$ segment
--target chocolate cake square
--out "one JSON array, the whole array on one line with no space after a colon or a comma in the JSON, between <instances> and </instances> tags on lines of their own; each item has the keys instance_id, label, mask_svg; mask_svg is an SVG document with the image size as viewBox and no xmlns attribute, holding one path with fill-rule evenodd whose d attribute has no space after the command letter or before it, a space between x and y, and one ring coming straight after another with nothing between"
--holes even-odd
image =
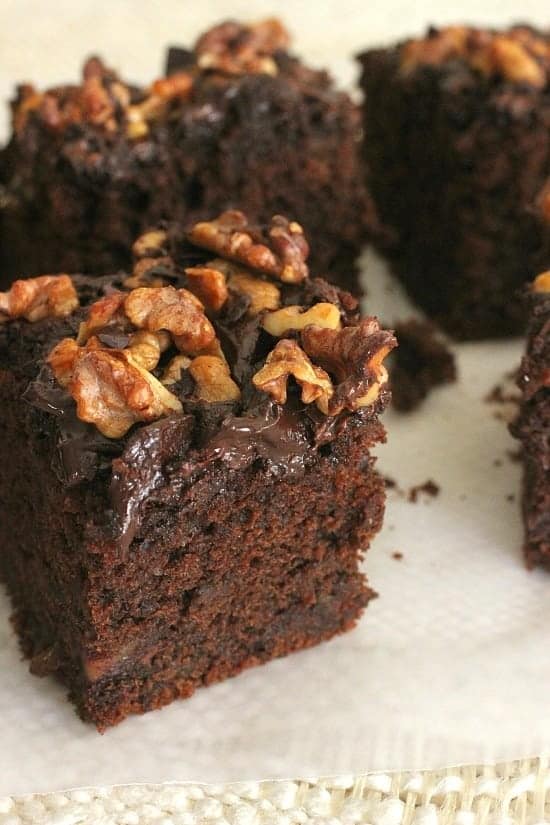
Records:
<instances>
[{"instance_id":1,"label":"chocolate cake square","mask_svg":"<svg viewBox=\"0 0 550 825\"><path fill-rule=\"evenodd\" d=\"M549 93L550 35L520 25L501 32L457 26L439 29L431 28L424 38L408 40L388 49L370 50L361 55L363 92L364 152L368 184L384 229L377 239L391 259L396 272L414 300L436 321L460 340L505 336L523 331L525 322L523 308L515 293L549 264L550 189L546 186L550 172L550 97Z\"/></svg>"},{"instance_id":2,"label":"chocolate cake square","mask_svg":"<svg viewBox=\"0 0 550 825\"><path fill-rule=\"evenodd\" d=\"M354 262L364 238L369 207L360 170L360 112L348 95L336 89L328 74L305 66L288 52L289 35L279 21L267 20L251 26L226 21L201 36L192 50L174 49L169 54L168 75L143 88L125 82L95 57L86 61L81 84L40 91L29 85L19 86L13 106L13 133L0 159L0 277L6 286L10 279L50 272L109 273L131 265L131 242L143 231L163 218L188 223L236 206L254 219L265 223L276 213L292 215L316 241L312 262L318 274L329 273L343 285L356 287Z\"/></svg>"},{"instance_id":3,"label":"chocolate cake square","mask_svg":"<svg viewBox=\"0 0 550 825\"><path fill-rule=\"evenodd\" d=\"M528 566L543 565L550 568L550 272L545 272L534 281L528 293L529 319L526 353L522 361L517 384L522 392L519 415L512 426L512 433L523 442L521 453L524 467L523 490L523 513L525 533L524 553Z\"/></svg>"},{"instance_id":4,"label":"chocolate cake square","mask_svg":"<svg viewBox=\"0 0 550 825\"><path fill-rule=\"evenodd\" d=\"M35 674L55 674L68 688L81 716L103 730L132 714L154 709L249 667L317 643L353 627L373 594L358 564L382 521L385 495L370 448L386 439L379 417L389 398L384 360L396 341L374 318L360 318L355 297L308 273L307 244L301 226L276 215L265 228L252 225L241 212L232 211L183 231L174 225L149 231L135 242L133 272L103 277L48 275L16 282L0 296L0 512L3 540L0 569L13 601L15 626Z\"/></svg>"}]
</instances>

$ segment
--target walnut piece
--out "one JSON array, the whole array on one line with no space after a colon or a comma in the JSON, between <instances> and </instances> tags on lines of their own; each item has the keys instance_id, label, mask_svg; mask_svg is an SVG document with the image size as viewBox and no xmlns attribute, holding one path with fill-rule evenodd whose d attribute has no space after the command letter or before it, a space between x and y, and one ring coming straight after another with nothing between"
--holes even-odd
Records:
<instances>
[{"instance_id":1,"label":"walnut piece","mask_svg":"<svg viewBox=\"0 0 550 825\"><path fill-rule=\"evenodd\" d=\"M202 304L189 290L167 287L145 288L135 289L126 296L124 303L125 312L130 320L137 328L155 332L162 330L170 332L178 349L187 354L194 355L199 353L211 344L216 338L215 330L205 314Z\"/></svg>"},{"instance_id":2,"label":"walnut piece","mask_svg":"<svg viewBox=\"0 0 550 825\"><path fill-rule=\"evenodd\" d=\"M250 317L254 317L264 310L276 310L280 305L281 296L280 291L276 285L268 281L253 275L242 268L229 264L232 269L229 279L229 286L236 291L249 297L251 302L246 313Z\"/></svg>"},{"instance_id":3,"label":"walnut piece","mask_svg":"<svg viewBox=\"0 0 550 825\"><path fill-rule=\"evenodd\" d=\"M539 293L550 293L550 271L546 271L537 276L533 283L532 288L534 292Z\"/></svg>"},{"instance_id":4,"label":"walnut piece","mask_svg":"<svg viewBox=\"0 0 550 825\"><path fill-rule=\"evenodd\" d=\"M101 298L92 304L88 311L87 319L80 324L77 340L78 345L83 345L90 337L111 324L119 324L124 328L128 328L128 322L124 310L125 293L115 291Z\"/></svg>"},{"instance_id":5,"label":"walnut piece","mask_svg":"<svg viewBox=\"0 0 550 825\"><path fill-rule=\"evenodd\" d=\"M377 400L381 386L387 382L388 375L382 361L397 344L392 333L380 329L378 321L374 318L365 318L356 325L337 330L323 329L310 325L301 332L301 342L306 353L336 379L338 383L328 405L328 415L335 415L345 409L352 411L372 404Z\"/></svg>"},{"instance_id":6,"label":"walnut piece","mask_svg":"<svg viewBox=\"0 0 550 825\"><path fill-rule=\"evenodd\" d=\"M149 124L162 118L167 111L171 102L177 99L186 101L189 97L193 86L193 76L186 72L177 72L166 78L159 79L153 83L146 98L138 103L127 107L126 112L126 134L132 141L145 137L149 134Z\"/></svg>"},{"instance_id":7,"label":"walnut piece","mask_svg":"<svg viewBox=\"0 0 550 825\"><path fill-rule=\"evenodd\" d=\"M304 311L302 306L289 305L274 312L267 313L262 320L262 327L271 335L275 337L281 337L290 331L301 330L312 324L322 328L337 329L341 326L340 310L333 303L321 302Z\"/></svg>"},{"instance_id":8,"label":"walnut piece","mask_svg":"<svg viewBox=\"0 0 550 825\"><path fill-rule=\"evenodd\" d=\"M73 376L74 367L77 361L86 350L84 347L80 347L74 338L65 338L58 342L48 355L46 361L50 366L57 381L62 387L67 387ZM91 349L95 347L96 338L90 340Z\"/></svg>"},{"instance_id":9,"label":"walnut piece","mask_svg":"<svg viewBox=\"0 0 550 825\"><path fill-rule=\"evenodd\" d=\"M268 394L275 401L280 404L284 404L287 399L287 384L289 376L293 376L302 389L301 398L305 404L316 403L318 407L324 414L328 413L329 403L334 391L330 377L323 369L313 364L294 339L281 339L269 354L264 365L253 377L253 383L256 388Z\"/></svg>"},{"instance_id":10,"label":"walnut piece","mask_svg":"<svg viewBox=\"0 0 550 825\"><path fill-rule=\"evenodd\" d=\"M285 283L298 283L308 277L308 269L306 262L309 252L309 247L304 235L302 227L297 223L277 215L272 218L266 233L267 237L249 223L244 213L237 210L224 211L217 219L197 223L186 233L191 243L214 252L221 257L243 264L252 269L278 278Z\"/></svg>"},{"instance_id":11,"label":"walnut piece","mask_svg":"<svg viewBox=\"0 0 550 825\"><path fill-rule=\"evenodd\" d=\"M493 73L502 75L507 80L511 82L522 83L541 89L545 87L547 78L545 70L529 52L526 47L511 37L503 36L498 36L493 40L489 62Z\"/></svg>"},{"instance_id":12,"label":"walnut piece","mask_svg":"<svg viewBox=\"0 0 550 825\"><path fill-rule=\"evenodd\" d=\"M181 380L183 371L189 368L192 360L187 356L180 354L171 359L162 376L161 381L166 387L174 384Z\"/></svg>"},{"instance_id":13,"label":"walnut piece","mask_svg":"<svg viewBox=\"0 0 550 825\"><path fill-rule=\"evenodd\" d=\"M100 349L86 352L77 360L68 389L77 404L77 416L81 420L95 425L103 435L109 438L120 438L137 422L150 422L169 414L182 411L182 403L152 375L136 363L128 351Z\"/></svg>"},{"instance_id":14,"label":"walnut piece","mask_svg":"<svg viewBox=\"0 0 550 825\"><path fill-rule=\"evenodd\" d=\"M132 252L135 258L155 258L167 255L167 245L168 237L166 231L162 230L151 230L142 234L134 243L132 247Z\"/></svg>"},{"instance_id":15,"label":"walnut piece","mask_svg":"<svg viewBox=\"0 0 550 825\"><path fill-rule=\"evenodd\" d=\"M188 288L208 309L214 312L218 312L224 305L228 297L228 292L225 274L211 264L206 265L186 268L185 272L188 278Z\"/></svg>"},{"instance_id":16,"label":"walnut piece","mask_svg":"<svg viewBox=\"0 0 550 825\"><path fill-rule=\"evenodd\" d=\"M162 353L166 351L170 346L171 342L169 334L163 331L155 333L144 330L140 330L132 335L129 346L126 351L130 353L133 361L145 370L150 371L154 370L158 364Z\"/></svg>"},{"instance_id":17,"label":"walnut piece","mask_svg":"<svg viewBox=\"0 0 550 825\"><path fill-rule=\"evenodd\" d=\"M272 56L276 51L288 48L290 38L284 26L276 19L270 19L246 26L232 21L228 21L212 28L200 37L195 46L198 67L203 70L213 70L232 75L260 73L276 75L278 71L277 64Z\"/></svg>"},{"instance_id":18,"label":"walnut piece","mask_svg":"<svg viewBox=\"0 0 550 825\"><path fill-rule=\"evenodd\" d=\"M550 62L550 43L526 27L513 27L506 32L500 33L460 26L449 26L431 33L426 37L409 41L401 49L401 71L405 74L409 74L419 66L426 65L437 66L454 59L461 59L467 62L472 68L489 77L496 76L512 83L525 84L541 90L547 85Z\"/></svg>"},{"instance_id":19,"label":"walnut piece","mask_svg":"<svg viewBox=\"0 0 550 825\"><path fill-rule=\"evenodd\" d=\"M136 289L140 287L153 287L170 285L169 281L171 277L176 275L176 270L172 258L164 255L159 257L143 257L138 259L134 265L132 275L124 280L124 287L128 289Z\"/></svg>"},{"instance_id":20,"label":"walnut piece","mask_svg":"<svg viewBox=\"0 0 550 825\"><path fill-rule=\"evenodd\" d=\"M15 281L7 292L0 292L0 323L12 319L23 318L30 322L36 322L49 317L65 317L71 314L79 305L78 297L72 281L68 275L45 275L34 278Z\"/></svg>"},{"instance_id":21,"label":"walnut piece","mask_svg":"<svg viewBox=\"0 0 550 825\"><path fill-rule=\"evenodd\" d=\"M198 398L211 403L219 403L238 400L240 396L239 388L232 378L229 367L224 358L211 355L202 355L193 359L189 367L189 371L196 383Z\"/></svg>"}]
</instances>

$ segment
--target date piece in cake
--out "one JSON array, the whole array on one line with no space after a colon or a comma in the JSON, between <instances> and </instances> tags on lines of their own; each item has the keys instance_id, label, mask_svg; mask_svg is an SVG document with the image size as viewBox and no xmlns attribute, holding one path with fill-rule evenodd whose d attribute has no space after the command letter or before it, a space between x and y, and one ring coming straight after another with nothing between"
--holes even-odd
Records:
<instances>
[{"instance_id":1,"label":"date piece in cake","mask_svg":"<svg viewBox=\"0 0 550 825\"><path fill-rule=\"evenodd\" d=\"M392 48L369 51L360 56L364 96L364 152L369 186L385 231L384 237L397 274L418 304L448 331L461 340L504 336L522 331L525 323L524 310L515 293L549 262L544 260L548 231L543 219L550 214L550 193L546 185L550 171L550 36L520 25L501 32L456 26L430 30L424 38L406 41Z\"/></svg>"},{"instance_id":2,"label":"date piece in cake","mask_svg":"<svg viewBox=\"0 0 550 825\"><path fill-rule=\"evenodd\" d=\"M523 490L523 512L525 535L524 551L528 566L543 565L550 569L550 272L545 272L534 281L528 294L529 321L526 353L522 361L518 381L522 394L519 414L511 429L513 433L522 443L521 453L524 467Z\"/></svg>"},{"instance_id":3,"label":"date piece in cake","mask_svg":"<svg viewBox=\"0 0 550 825\"><path fill-rule=\"evenodd\" d=\"M29 85L19 86L13 109L12 138L0 158L0 276L6 285L10 279L52 271L107 273L131 266L131 244L137 235L163 218L189 223L237 205L253 219L266 223L276 211L292 215L316 241L312 262L318 275L329 273L344 286L356 287L354 263L364 238L368 206L360 169L360 113L347 94L337 90L326 72L309 69L288 52L289 35L277 20L269 20L248 27L235 22L222 23L200 37L192 50L174 49L169 53L169 75L142 89L125 82L95 57L85 63L81 84L40 91Z\"/></svg>"},{"instance_id":4,"label":"date piece in cake","mask_svg":"<svg viewBox=\"0 0 550 825\"><path fill-rule=\"evenodd\" d=\"M13 600L16 626L33 672L55 674L67 687L81 715L102 730L131 714L151 710L246 668L314 644L353 627L373 594L358 564L382 522L385 492L370 449L386 439L379 416L389 399L384 358L397 342L373 317L360 318L356 299L308 273L306 241L300 225L276 216L262 229L250 224L242 213L233 211L183 232L154 230L136 240L133 272L115 277L47 276L19 281L0 296L0 510L3 539L0 569Z\"/></svg>"}]
</instances>

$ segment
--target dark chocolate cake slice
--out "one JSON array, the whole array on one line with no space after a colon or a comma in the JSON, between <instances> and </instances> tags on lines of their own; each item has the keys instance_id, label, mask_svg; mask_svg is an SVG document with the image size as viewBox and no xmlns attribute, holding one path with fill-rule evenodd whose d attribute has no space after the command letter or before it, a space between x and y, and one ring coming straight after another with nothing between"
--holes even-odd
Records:
<instances>
[{"instance_id":1,"label":"dark chocolate cake slice","mask_svg":"<svg viewBox=\"0 0 550 825\"><path fill-rule=\"evenodd\" d=\"M326 72L309 69L288 52L289 34L276 19L249 26L234 22L221 23L200 37L192 50L174 49L170 52L169 74L144 89L125 82L95 57L85 63L81 84L39 91L32 85L20 85L13 106L13 134L0 159L0 277L6 285L13 278L50 272L109 273L131 265L131 245L136 236L163 218L186 222L209 217L236 205L252 218L266 223L274 213L291 214L316 241L312 262L318 274L329 273L344 286L356 286L354 263L365 235L368 204L360 170L360 113L347 94L337 90Z\"/></svg>"},{"instance_id":2,"label":"dark chocolate cake slice","mask_svg":"<svg viewBox=\"0 0 550 825\"><path fill-rule=\"evenodd\" d=\"M550 172L550 35L522 25L499 31L453 26L441 29L431 28L424 38L407 40L391 48L371 50L360 56L364 97L364 152L368 185L385 231L378 237L401 280L415 301L446 330L461 339L491 338L521 332L525 324L524 308L515 293L550 261L549 227L550 201L548 183Z\"/></svg>"},{"instance_id":3,"label":"dark chocolate cake slice","mask_svg":"<svg viewBox=\"0 0 550 825\"><path fill-rule=\"evenodd\" d=\"M514 435L521 440L524 471L523 490L523 511L525 534L524 552L528 566L543 565L550 568L550 272L545 272L535 280L528 294L529 322L526 353L522 361L518 381L522 394L519 414L511 429Z\"/></svg>"},{"instance_id":4,"label":"dark chocolate cake slice","mask_svg":"<svg viewBox=\"0 0 550 825\"><path fill-rule=\"evenodd\" d=\"M66 686L81 715L102 730L132 714L154 709L252 665L307 647L353 627L373 593L358 565L382 521L385 495L370 449L386 437L378 417L388 402L387 373L382 362L396 341L374 318L360 318L356 299L308 273L306 241L301 226L276 215L263 229L251 224L242 213L232 211L183 232L174 226L149 231L134 243L135 264L131 273L100 277L50 275L16 282L0 298L0 514L4 532L0 569L13 601L16 627L34 673L55 674Z\"/></svg>"}]
</instances>

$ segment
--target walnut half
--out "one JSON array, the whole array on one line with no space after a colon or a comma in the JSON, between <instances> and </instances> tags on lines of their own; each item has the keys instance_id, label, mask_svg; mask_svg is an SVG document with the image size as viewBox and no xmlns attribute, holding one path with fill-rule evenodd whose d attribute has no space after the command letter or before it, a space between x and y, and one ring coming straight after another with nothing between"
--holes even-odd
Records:
<instances>
[{"instance_id":1,"label":"walnut half","mask_svg":"<svg viewBox=\"0 0 550 825\"><path fill-rule=\"evenodd\" d=\"M253 383L256 388L268 394L275 401L280 404L284 404L287 399L287 384L289 376L293 376L302 389L301 399L306 404L314 402L323 413L327 414L329 403L333 393L333 387L329 375L321 368L314 365L295 341L290 339L281 339L267 357L265 364L253 377Z\"/></svg>"},{"instance_id":2,"label":"walnut half","mask_svg":"<svg viewBox=\"0 0 550 825\"><path fill-rule=\"evenodd\" d=\"M357 325L334 330L310 326L303 330L301 337L302 345L306 353L336 379L338 383L328 405L328 413L334 416L345 409L353 411L372 404L378 399L381 387L388 381L388 375L382 361L398 343L392 333L381 329L376 318L365 318Z\"/></svg>"}]
</instances>

